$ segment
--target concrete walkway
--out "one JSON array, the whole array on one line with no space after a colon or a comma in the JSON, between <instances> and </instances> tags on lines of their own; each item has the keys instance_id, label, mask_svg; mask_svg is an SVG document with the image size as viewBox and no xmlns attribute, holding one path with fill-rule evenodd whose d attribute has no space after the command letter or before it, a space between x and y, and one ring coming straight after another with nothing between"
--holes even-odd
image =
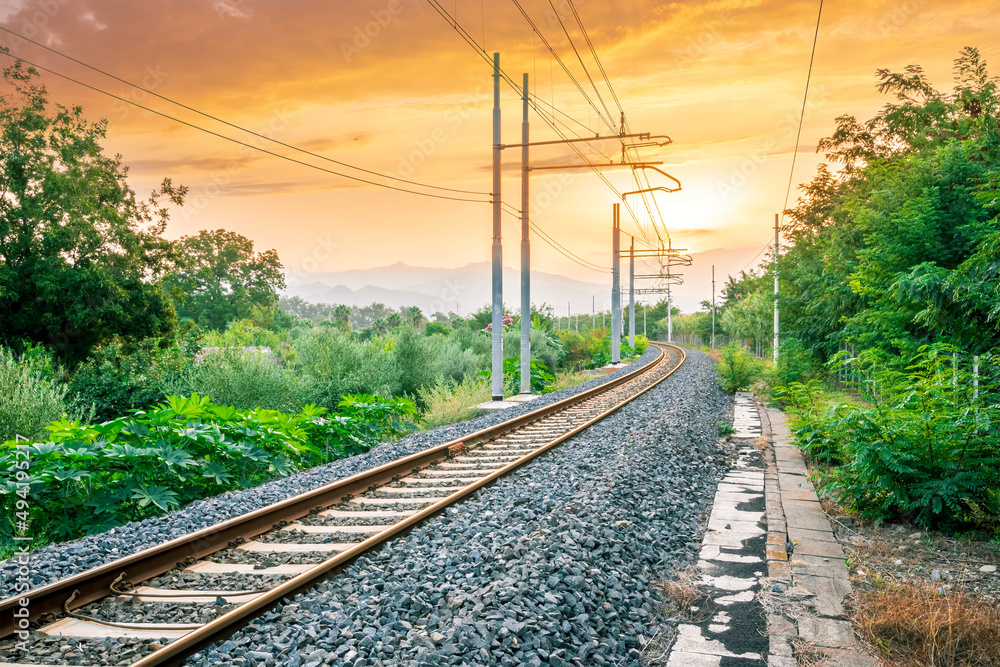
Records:
<instances>
[{"instance_id":1,"label":"concrete walkway","mask_svg":"<svg viewBox=\"0 0 1000 667\"><path fill-rule=\"evenodd\" d=\"M765 486L767 533L766 552L770 589L766 596L770 642L769 667L797 667L796 652L808 652L817 657L825 655L825 667L874 667L878 664L858 645L851 625L844 615L843 600L851 591L844 551L834 535L829 519L820 504L800 450L794 444L784 415L778 409L760 409L763 432L771 445L765 453Z\"/></svg>"},{"instance_id":2,"label":"concrete walkway","mask_svg":"<svg viewBox=\"0 0 1000 667\"><path fill-rule=\"evenodd\" d=\"M844 615L843 601L851 589L843 549L837 541L809 478L802 454L794 444L783 413L761 407L751 394L736 395L734 417L735 438L740 446L738 462L719 484L697 566L700 579L695 583L706 598L697 605L699 620L677 625L678 635L667 660L668 667L796 667L800 664L821 664L825 667L874 667L878 664L857 644L851 624ZM762 450L762 434L768 445Z\"/></svg>"}]
</instances>

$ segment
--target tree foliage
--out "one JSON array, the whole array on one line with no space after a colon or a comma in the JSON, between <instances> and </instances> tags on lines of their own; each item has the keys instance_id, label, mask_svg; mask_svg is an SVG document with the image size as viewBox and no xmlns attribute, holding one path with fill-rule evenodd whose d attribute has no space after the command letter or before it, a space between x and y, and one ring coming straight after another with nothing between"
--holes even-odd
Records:
<instances>
[{"instance_id":1,"label":"tree foliage","mask_svg":"<svg viewBox=\"0 0 1000 667\"><path fill-rule=\"evenodd\" d=\"M252 240L236 233L221 229L213 231L203 230L196 235L182 237L177 244L184 261L171 281L184 293L178 304L178 312L181 317L190 318L205 328L224 329L227 323L250 317L255 308L269 310L278 305L278 290L285 287L282 265L275 250L254 253Z\"/></svg>"},{"instance_id":2,"label":"tree foliage","mask_svg":"<svg viewBox=\"0 0 1000 667\"><path fill-rule=\"evenodd\" d=\"M879 348L895 356L911 357L922 344L949 343L970 354L984 351L1000 344L1000 258L1000 166L997 79L990 76L977 50L966 47L955 62L955 86L951 94L935 90L920 67L910 66L900 73L878 70L879 90L894 97L874 118L862 123L849 114L839 117L834 135L819 144L839 172L822 165L788 220L792 245L781 261L783 327L824 361L847 343L863 349Z\"/></svg>"},{"instance_id":3,"label":"tree foliage","mask_svg":"<svg viewBox=\"0 0 1000 667\"><path fill-rule=\"evenodd\" d=\"M88 123L80 107L69 108L49 102L46 89L35 81L37 73L18 62L2 72L11 93L0 96L0 262L0 339L20 347L30 342L44 343L72 365L86 357L95 347L116 337L132 340L169 334L176 323L174 309L157 282L173 265L172 245L162 237L168 218L167 203L182 204L186 188L174 186L168 178L146 201L138 200L126 180L128 172L119 156L107 157L100 146L106 135L106 122Z\"/></svg>"}]
</instances>

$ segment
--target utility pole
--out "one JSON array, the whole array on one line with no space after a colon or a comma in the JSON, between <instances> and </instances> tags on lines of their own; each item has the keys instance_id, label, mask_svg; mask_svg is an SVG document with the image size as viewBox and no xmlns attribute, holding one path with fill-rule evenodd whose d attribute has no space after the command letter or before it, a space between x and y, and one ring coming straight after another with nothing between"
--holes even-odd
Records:
<instances>
[{"instance_id":1,"label":"utility pole","mask_svg":"<svg viewBox=\"0 0 1000 667\"><path fill-rule=\"evenodd\" d=\"M716 296L715 294L716 290L715 285L715 268L712 264L712 326L711 349L715 350L716 340L716 335L715 331L716 327L716 307L715 300Z\"/></svg>"},{"instance_id":2,"label":"utility pole","mask_svg":"<svg viewBox=\"0 0 1000 667\"><path fill-rule=\"evenodd\" d=\"M668 343L672 343L672 308L671 287L668 283L667 290L668 314ZM669 268L668 270L668 277L669 275Z\"/></svg>"},{"instance_id":3,"label":"utility pole","mask_svg":"<svg viewBox=\"0 0 1000 667\"><path fill-rule=\"evenodd\" d=\"M614 203L613 208L613 274L611 314L611 341L612 363L616 364L620 363L621 314L620 293L620 274L619 203Z\"/></svg>"},{"instance_id":4,"label":"utility pole","mask_svg":"<svg viewBox=\"0 0 1000 667\"><path fill-rule=\"evenodd\" d=\"M647 337L646 322L646 316L647 304L643 302L643 335Z\"/></svg>"},{"instance_id":5,"label":"utility pole","mask_svg":"<svg viewBox=\"0 0 1000 667\"><path fill-rule=\"evenodd\" d=\"M494 61L493 154L493 187L491 192L493 207L492 276L492 383L491 392L493 401L502 401L504 384L503 379L503 307L502 282L502 256L501 235L502 231L501 184L501 120L500 97L500 53L495 51Z\"/></svg>"},{"instance_id":6,"label":"utility pole","mask_svg":"<svg viewBox=\"0 0 1000 667\"><path fill-rule=\"evenodd\" d=\"M522 235L521 248L521 304L520 359L521 375L520 394L531 394L530 351L531 306L530 287L529 194L529 124L528 115L529 105L528 90L528 73L523 73L522 100L523 111L522 130L522 173L521 218Z\"/></svg>"},{"instance_id":7,"label":"utility pole","mask_svg":"<svg viewBox=\"0 0 1000 667\"><path fill-rule=\"evenodd\" d=\"M635 342L635 287L634 283L635 279L634 260L635 262L634 241L634 237L631 237L630 254L630 277L629 328L629 346L634 348Z\"/></svg>"},{"instance_id":8,"label":"utility pole","mask_svg":"<svg viewBox=\"0 0 1000 667\"><path fill-rule=\"evenodd\" d=\"M592 329L596 329L596 295L592 295Z\"/></svg>"},{"instance_id":9,"label":"utility pole","mask_svg":"<svg viewBox=\"0 0 1000 667\"><path fill-rule=\"evenodd\" d=\"M774 230L775 234L774 247L774 326L773 353L773 360L776 366L778 361L779 351L779 308L778 304L779 290L778 262L779 252L779 216L776 212Z\"/></svg>"},{"instance_id":10,"label":"utility pole","mask_svg":"<svg viewBox=\"0 0 1000 667\"><path fill-rule=\"evenodd\" d=\"M667 272L667 291L668 313L668 343L672 343L672 304L670 278L670 265L668 259ZM668 255L672 253L672 239L668 238Z\"/></svg>"},{"instance_id":11,"label":"utility pole","mask_svg":"<svg viewBox=\"0 0 1000 667\"><path fill-rule=\"evenodd\" d=\"M571 305L569 301L567 304L567 324L566 331L572 330L572 326Z\"/></svg>"}]
</instances>

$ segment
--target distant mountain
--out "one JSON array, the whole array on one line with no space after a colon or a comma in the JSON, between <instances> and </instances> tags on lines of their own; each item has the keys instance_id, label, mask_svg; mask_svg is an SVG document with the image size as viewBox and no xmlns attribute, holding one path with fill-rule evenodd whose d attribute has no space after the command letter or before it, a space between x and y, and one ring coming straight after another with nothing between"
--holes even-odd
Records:
<instances>
[{"instance_id":1,"label":"distant mountain","mask_svg":"<svg viewBox=\"0 0 1000 667\"><path fill-rule=\"evenodd\" d=\"M489 263L483 262L452 269L409 266L401 263L370 269L311 274L311 282L289 286L285 291L286 296L297 296L310 302L361 305L380 302L392 307L418 306L428 315L438 311L465 315L487 304L491 297L491 268ZM572 304L573 314L590 312L595 296L598 309L608 308L610 300L610 284L602 285L542 272L532 272L532 303L549 303L561 314L566 312L567 304ZM504 300L509 308L516 309L520 302L520 275L517 269L504 267Z\"/></svg>"},{"instance_id":2,"label":"distant mountain","mask_svg":"<svg viewBox=\"0 0 1000 667\"><path fill-rule=\"evenodd\" d=\"M488 261L455 268L415 267L400 263L378 268L310 274L310 282L289 285L284 294L312 302L362 306L378 301L390 307L417 306L428 316L436 312L467 314L487 304L491 293L491 269ZM693 265L678 270L686 282L673 290L675 304L685 312L697 312L701 301L711 299L711 266L716 265L716 288L719 293L729 274L736 274L753 259L759 248L718 249L692 255ZM583 281L558 275L534 271L532 275L532 300L534 304L548 303L560 315L565 314L569 303L574 314L590 313L594 300L599 311L610 308L610 279L605 283ZM504 267L504 300L509 309L517 309L520 302L520 275L517 269ZM655 302L666 295L644 295L639 301ZM623 287L627 288L628 269L626 260L622 267ZM627 304L627 292L622 292Z\"/></svg>"}]
</instances>

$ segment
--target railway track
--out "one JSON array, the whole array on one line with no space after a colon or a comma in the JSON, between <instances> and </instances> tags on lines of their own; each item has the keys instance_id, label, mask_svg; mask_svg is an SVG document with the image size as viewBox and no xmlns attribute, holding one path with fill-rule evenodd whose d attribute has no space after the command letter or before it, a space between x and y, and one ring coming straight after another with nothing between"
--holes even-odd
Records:
<instances>
[{"instance_id":1,"label":"railway track","mask_svg":"<svg viewBox=\"0 0 1000 667\"><path fill-rule=\"evenodd\" d=\"M0 657L0 667L34 664L129 664L133 667L177 664L200 649L227 636L281 601L344 569L360 555L375 548L526 463L608 415L665 379L684 362L684 352L675 346L657 345L661 355L654 361L605 384L489 428L303 494L54 583L0 601ZM107 645L114 639L114 662L94 662L95 651L62 662L40 663L31 647L71 641ZM222 582L222 586L211 588L198 584L202 581ZM177 622L159 622L165 615Z\"/></svg>"}]
</instances>

